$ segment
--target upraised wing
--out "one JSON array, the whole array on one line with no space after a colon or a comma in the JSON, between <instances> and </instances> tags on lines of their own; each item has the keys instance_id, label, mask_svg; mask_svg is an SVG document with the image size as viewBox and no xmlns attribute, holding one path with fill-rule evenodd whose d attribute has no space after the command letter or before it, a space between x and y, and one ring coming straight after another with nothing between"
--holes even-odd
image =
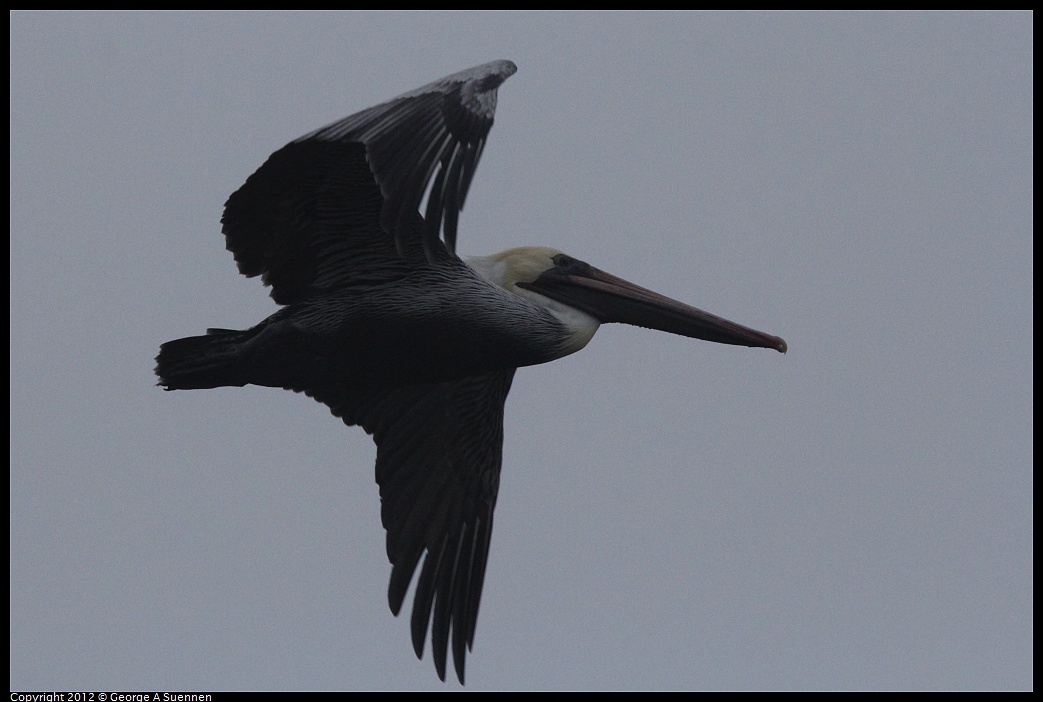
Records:
<instances>
[{"instance_id":1,"label":"upraised wing","mask_svg":"<svg viewBox=\"0 0 1043 702\"><path fill-rule=\"evenodd\" d=\"M228 199L222 219L227 248L233 253L241 273L249 277L261 275L279 304L290 304L338 287L394 280L421 262L415 256L420 249L430 263L444 255L440 235L449 254L455 255L458 218L494 118L497 87L517 70L512 61L500 60L462 71L360 112L301 137L275 153ZM418 211L426 192L428 197L424 217Z\"/></svg>"}]
</instances>

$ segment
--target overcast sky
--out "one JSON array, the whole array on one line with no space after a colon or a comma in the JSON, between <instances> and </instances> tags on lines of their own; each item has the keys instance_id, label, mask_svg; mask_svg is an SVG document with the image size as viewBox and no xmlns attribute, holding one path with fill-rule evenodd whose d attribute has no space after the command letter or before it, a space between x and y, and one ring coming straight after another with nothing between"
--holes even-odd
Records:
<instances>
[{"instance_id":1,"label":"overcast sky","mask_svg":"<svg viewBox=\"0 0 1043 702\"><path fill-rule=\"evenodd\" d=\"M461 219L459 251L479 255L518 245L551 245L632 281L789 341L789 354L717 345L631 327L608 325L579 355L519 372L507 403L503 475L480 617L467 671L468 689L1027 689L1032 687L1033 23L1032 14L440 14L14 14L11 21L11 689L454 689L411 652L408 617L391 617L372 440L305 396L257 387L166 393L155 387L154 360L160 343L216 327L250 327L276 309L260 282L239 277L219 231L223 203L274 150L312 129L453 72L500 57L516 61L519 72L502 86L495 125Z\"/></svg>"}]
</instances>

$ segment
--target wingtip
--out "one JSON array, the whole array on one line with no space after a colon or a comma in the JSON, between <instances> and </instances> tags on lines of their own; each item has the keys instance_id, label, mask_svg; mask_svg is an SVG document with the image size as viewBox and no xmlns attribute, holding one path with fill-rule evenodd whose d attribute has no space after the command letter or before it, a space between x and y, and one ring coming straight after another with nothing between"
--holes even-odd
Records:
<instances>
[{"instance_id":1,"label":"wingtip","mask_svg":"<svg viewBox=\"0 0 1043 702\"><path fill-rule=\"evenodd\" d=\"M464 686L465 682L465 660L463 656L454 657L454 665L459 683Z\"/></svg>"}]
</instances>

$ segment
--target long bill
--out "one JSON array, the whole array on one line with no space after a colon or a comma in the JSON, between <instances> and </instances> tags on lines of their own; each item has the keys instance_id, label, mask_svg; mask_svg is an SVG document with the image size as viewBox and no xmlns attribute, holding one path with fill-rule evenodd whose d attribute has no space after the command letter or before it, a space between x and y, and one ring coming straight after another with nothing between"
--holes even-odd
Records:
<instances>
[{"instance_id":1,"label":"long bill","mask_svg":"<svg viewBox=\"0 0 1043 702\"><path fill-rule=\"evenodd\" d=\"M771 348L785 354L788 345L782 338L749 328L685 304L584 264L567 271L551 268L533 282L518 284L536 292L586 312L603 323L623 323L719 343L755 347Z\"/></svg>"}]
</instances>

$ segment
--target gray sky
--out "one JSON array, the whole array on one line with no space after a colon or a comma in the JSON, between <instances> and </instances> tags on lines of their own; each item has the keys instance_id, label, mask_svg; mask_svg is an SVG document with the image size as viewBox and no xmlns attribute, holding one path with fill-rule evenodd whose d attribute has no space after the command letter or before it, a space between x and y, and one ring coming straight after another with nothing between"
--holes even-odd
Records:
<instances>
[{"instance_id":1,"label":"gray sky","mask_svg":"<svg viewBox=\"0 0 1043 702\"><path fill-rule=\"evenodd\" d=\"M274 150L314 128L463 68L503 57L520 69L501 89L497 119L461 220L460 251L483 254L520 244L553 245L627 279L789 341L789 355L711 344L630 327L608 325L579 355L518 372L507 406L504 471L475 647L467 663L468 688L873 688L1030 688L1032 684L1032 120L1032 14L29 14L11 16L11 689L453 689L411 653L408 618L391 616L371 440L304 396L260 387L165 393L154 386L153 359L161 342L218 327L248 328L276 309L259 282L240 277L219 233L223 202Z\"/></svg>"}]
</instances>

